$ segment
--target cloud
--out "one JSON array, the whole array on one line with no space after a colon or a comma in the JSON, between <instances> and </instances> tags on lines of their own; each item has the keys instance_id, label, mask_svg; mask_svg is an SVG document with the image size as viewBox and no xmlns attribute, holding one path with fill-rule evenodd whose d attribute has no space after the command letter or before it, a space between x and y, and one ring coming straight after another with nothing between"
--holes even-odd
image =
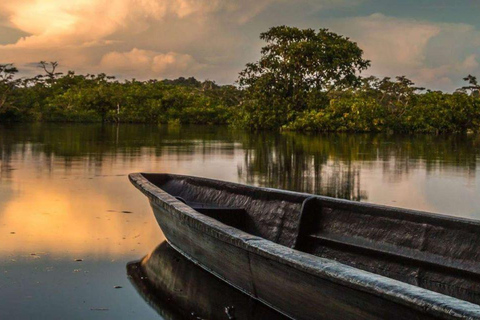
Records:
<instances>
[{"instance_id":1,"label":"cloud","mask_svg":"<svg viewBox=\"0 0 480 320\"><path fill-rule=\"evenodd\" d=\"M472 54L460 62L454 61L448 64L445 64L434 67L423 67L417 70L416 77L420 83L427 83L436 88L447 90L451 90L455 88L461 87L461 82L462 78L469 74L475 74L479 69L478 55Z\"/></svg>"},{"instance_id":2,"label":"cloud","mask_svg":"<svg viewBox=\"0 0 480 320\"><path fill-rule=\"evenodd\" d=\"M218 16L228 20L230 24L241 24L245 23L267 7L273 0L246 0L241 2L218 0L18 0L0 3L0 9L7 14L10 25L32 35L21 39L15 46L46 46L50 47L55 44L84 45L107 37L122 30L128 33L140 33L152 27L152 22L161 23L167 20L186 20L197 25L206 23Z\"/></svg>"},{"instance_id":3,"label":"cloud","mask_svg":"<svg viewBox=\"0 0 480 320\"><path fill-rule=\"evenodd\" d=\"M6 26L3 26L0 22L0 45L5 45L14 43L20 38L28 35L28 34L17 29Z\"/></svg>"},{"instance_id":4,"label":"cloud","mask_svg":"<svg viewBox=\"0 0 480 320\"><path fill-rule=\"evenodd\" d=\"M187 54L183 54L172 52L162 53L134 48L130 51L126 52L109 52L102 57L100 64L101 70L109 71L114 74L117 73L134 77L138 74L149 75L156 78L169 78L182 76L191 72L195 72L201 69L202 65L193 59L193 57Z\"/></svg>"},{"instance_id":5,"label":"cloud","mask_svg":"<svg viewBox=\"0 0 480 320\"><path fill-rule=\"evenodd\" d=\"M358 42L361 48L363 48L366 57L372 61L372 70L374 73L385 74L391 73L398 74L407 69L417 68L421 66L425 59L425 51L429 40L439 34L441 30L439 26L424 22L419 22L394 18L379 14L374 14L369 16L344 19L332 23L334 30L340 30Z\"/></svg>"},{"instance_id":6,"label":"cloud","mask_svg":"<svg viewBox=\"0 0 480 320\"><path fill-rule=\"evenodd\" d=\"M452 90L461 84L461 80L466 74L480 72L478 64L480 57L480 32L475 27L460 23L443 23L391 17L378 13L366 16L327 18L329 10L336 9L354 14L356 6L368 4L363 0L245 0L241 1L227 0L14 0L0 2L0 24L8 33L8 37L0 35L0 63L15 62L25 75L39 72L28 65L38 60L59 61L62 71L72 69L82 73L110 72L118 76L145 79L152 77L172 77L178 75L192 75L202 79L212 79L222 83L232 83L246 63L258 59L262 43L258 38L259 33L272 26L284 24L315 28L330 27L333 31L350 36L364 49L366 57L372 60L371 74L382 76L406 75L422 86ZM322 15L318 12L328 12Z\"/></svg>"},{"instance_id":7,"label":"cloud","mask_svg":"<svg viewBox=\"0 0 480 320\"><path fill-rule=\"evenodd\" d=\"M21 36L13 44L10 37L6 45L0 45L1 62L14 62L21 67L33 61L42 60L57 60L64 69L74 69L80 72L103 72L102 67L118 66L117 71L129 71L125 76L135 76L143 78L158 74L168 75L177 74L172 70L187 71L201 77L215 77L219 71L221 80L232 80L238 70L233 70L232 61L238 61L238 55L244 53L242 47L246 45L239 29L267 8L274 0L255 0L235 1L213 0L14 0L0 3L0 11L10 27L18 31ZM141 64L136 73L127 67L133 63ZM24 67L23 72L36 72Z\"/></svg>"},{"instance_id":8,"label":"cloud","mask_svg":"<svg viewBox=\"0 0 480 320\"><path fill-rule=\"evenodd\" d=\"M413 79L419 85L434 89L452 90L461 85L462 78L471 73L479 72L478 53L480 53L480 32L472 26L460 23L439 23L409 19L403 19L391 17L377 13L369 16L339 19L329 23L333 30L347 35L357 42L364 51L366 57L372 61L372 66L367 73L379 76L390 76L405 75Z\"/></svg>"}]
</instances>

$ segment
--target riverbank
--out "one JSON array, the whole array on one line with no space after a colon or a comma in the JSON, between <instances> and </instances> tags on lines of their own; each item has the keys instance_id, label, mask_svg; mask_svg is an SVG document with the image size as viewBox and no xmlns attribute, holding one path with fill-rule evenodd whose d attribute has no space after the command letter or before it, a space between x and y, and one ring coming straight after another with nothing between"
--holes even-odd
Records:
<instances>
[{"instance_id":1,"label":"riverbank","mask_svg":"<svg viewBox=\"0 0 480 320\"><path fill-rule=\"evenodd\" d=\"M32 83L28 86L18 86L10 94L7 102L0 110L0 123L11 122L28 122L135 123L179 125L184 124L227 125L254 130L276 130L330 132L377 132L428 133L475 132L480 130L480 97L466 92L446 93L435 91L420 93L410 92L407 99L405 94L398 96L378 90L363 89L338 91L329 94L326 101L316 107L301 111L290 111L288 115L274 106L261 106L259 101L246 98L244 91L234 86L221 86L209 81L200 82L192 78L188 79L181 78L171 81L128 81L120 82L103 75L88 77L71 73L53 80Z\"/></svg>"}]
</instances>

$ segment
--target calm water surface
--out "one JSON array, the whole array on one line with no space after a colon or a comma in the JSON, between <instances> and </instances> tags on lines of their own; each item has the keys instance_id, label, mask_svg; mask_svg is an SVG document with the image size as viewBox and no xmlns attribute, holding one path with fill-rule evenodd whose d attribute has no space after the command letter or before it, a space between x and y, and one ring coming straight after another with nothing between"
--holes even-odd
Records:
<instances>
[{"instance_id":1,"label":"calm water surface","mask_svg":"<svg viewBox=\"0 0 480 320\"><path fill-rule=\"evenodd\" d=\"M159 314L149 307L130 283L126 273L127 262L141 258L156 248L164 239L153 217L146 199L128 182L127 174L133 172L167 172L201 176L255 185L302 191L355 200L437 212L480 220L480 136L472 135L452 136L415 136L340 134L309 135L288 133L278 134L266 133L256 134L235 131L222 127L165 127L134 125L107 126L95 125L24 125L0 126L0 318L25 319L37 318L60 319L159 319Z\"/></svg>"}]
</instances>

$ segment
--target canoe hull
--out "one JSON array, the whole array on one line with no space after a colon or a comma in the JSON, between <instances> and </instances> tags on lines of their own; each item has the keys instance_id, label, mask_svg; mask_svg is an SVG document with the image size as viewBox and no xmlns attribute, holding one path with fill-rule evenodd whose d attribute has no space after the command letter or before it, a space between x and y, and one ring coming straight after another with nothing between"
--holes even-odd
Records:
<instances>
[{"instance_id":1,"label":"canoe hull","mask_svg":"<svg viewBox=\"0 0 480 320\"><path fill-rule=\"evenodd\" d=\"M184 256L216 276L280 312L294 319L382 319L390 318L401 319L435 319L439 318L365 292L360 291L320 278L287 265L248 251L202 230L205 226L193 226L187 221L180 219L170 212L152 202L152 207L156 218L169 243Z\"/></svg>"},{"instance_id":2,"label":"canoe hull","mask_svg":"<svg viewBox=\"0 0 480 320\"><path fill-rule=\"evenodd\" d=\"M285 217L288 206L298 206L299 200L309 203L315 196L272 189L258 188L194 177L159 174L137 174L128 175L131 181L149 199L157 220L167 239L175 249L189 259L214 275L280 312L295 319L480 319L480 305L363 270L335 261L335 257L327 258L313 255L283 244L289 242L289 233L282 233L282 228L263 219L262 213L267 211L267 218L278 213ZM239 207L232 202L236 201L257 211L259 227L269 226L273 232L273 240L260 236L254 227L251 232L231 226L228 222L202 213L205 207L200 207L198 211L186 203L185 198L193 205L197 199L207 204L216 203L231 207ZM378 206L350 204L363 210L382 210ZM426 218L428 214L405 211L406 216ZM283 230L292 230L292 224L285 218ZM199 191L205 196L201 200L194 195ZM255 199L245 197L245 192L254 195ZM467 227L474 222L459 223ZM400 210L386 208L388 212ZM332 202L331 198L322 200ZM442 221L451 219L437 218Z\"/></svg>"},{"instance_id":3,"label":"canoe hull","mask_svg":"<svg viewBox=\"0 0 480 320\"><path fill-rule=\"evenodd\" d=\"M132 284L149 305L155 309L164 320L190 319L194 318L214 320L225 320L229 317L238 320L260 320L271 319L284 320L288 318L238 290L196 265L175 250L166 242L162 242L157 248L140 261L135 261L127 264L127 273Z\"/></svg>"}]
</instances>

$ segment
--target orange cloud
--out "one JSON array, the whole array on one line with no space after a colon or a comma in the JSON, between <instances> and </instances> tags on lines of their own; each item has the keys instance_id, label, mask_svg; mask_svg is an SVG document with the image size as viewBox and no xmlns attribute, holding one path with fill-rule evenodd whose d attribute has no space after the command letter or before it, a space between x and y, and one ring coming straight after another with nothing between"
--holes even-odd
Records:
<instances>
[{"instance_id":1,"label":"orange cloud","mask_svg":"<svg viewBox=\"0 0 480 320\"><path fill-rule=\"evenodd\" d=\"M217 0L66 0L21 0L7 2L0 4L0 8L8 13L10 23L14 27L31 35L20 40L15 46L30 47L51 46L57 44L83 45L92 41L98 41L125 27L131 30L142 31L149 26L144 22L148 19L160 21L166 18L177 18L182 19L191 18L195 15L197 19L216 13L231 15L231 22L245 22L264 8L273 0L247 1L243 3Z\"/></svg>"},{"instance_id":2,"label":"orange cloud","mask_svg":"<svg viewBox=\"0 0 480 320\"><path fill-rule=\"evenodd\" d=\"M118 52L116 51L105 54L102 58L100 64L102 70L106 70L115 73L129 74L133 76L137 73L149 74L154 77L166 77L164 76L177 77L190 72L195 72L202 68L201 64L195 61L193 57L187 54L183 54L172 52L162 53L134 48L130 51L126 52Z\"/></svg>"},{"instance_id":3,"label":"orange cloud","mask_svg":"<svg viewBox=\"0 0 480 320\"><path fill-rule=\"evenodd\" d=\"M233 37L229 33L233 26L244 24L267 7L273 0L247 0L242 2L217 0L17 0L0 3L0 10L6 14L10 26L28 34L12 44L0 46L0 54L2 61L16 63L19 67L41 60L57 60L65 69L74 69L79 72L101 72L108 71L125 72L123 76L134 76L138 78L178 76L184 70L186 74L199 76L197 72L206 68L204 74L215 73L216 69L225 69L217 65L217 55L224 57L226 52L231 55L230 62L239 51L233 47L242 45L238 40L232 41ZM208 65L199 64L198 60L211 61Z\"/></svg>"}]
</instances>

